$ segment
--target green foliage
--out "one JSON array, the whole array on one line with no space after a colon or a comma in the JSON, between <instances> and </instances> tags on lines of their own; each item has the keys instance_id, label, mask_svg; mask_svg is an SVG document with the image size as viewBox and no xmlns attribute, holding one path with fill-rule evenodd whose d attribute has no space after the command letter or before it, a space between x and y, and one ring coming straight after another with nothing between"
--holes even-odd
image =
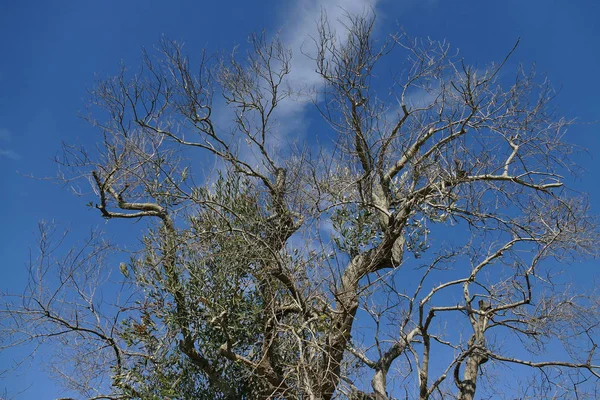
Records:
<instances>
[{"instance_id":1,"label":"green foliage","mask_svg":"<svg viewBox=\"0 0 600 400\"><path fill-rule=\"evenodd\" d=\"M354 205L348 205L336 209L331 216L332 225L337 235L333 237L334 243L339 250L353 257L361 252L378 244L380 240L381 231L378 226L375 213L370 209Z\"/></svg>"},{"instance_id":2,"label":"green foliage","mask_svg":"<svg viewBox=\"0 0 600 400\"><path fill-rule=\"evenodd\" d=\"M174 292L183 293L185 300L185 318L192 337L201 355L216 367L216 373L235 390L235 396L240 399L252 390L248 371L238 363L224 360L220 353L222 347L227 346L248 358L258 362L259 355L255 345L261 340L261 322L264 317L262 300L258 290L266 258L260 230L261 212L257 202L259 195L254 188L238 176L227 174L219 177L210 190L196 191L197 212L188 216L189 228L177 230L177 287L171 287L164 260L164 233L158 228L145 237L145 250L132 263L135 281L140 286L146 300L138 305L139 318L123 320L121 338L129 348L139 348L142 353L153 354L152 359L143 359L128 367L126 376L118 378L124 387L133 387L142 398L216 399L223 395L202 373L179 349L180 333L179 318ZM221 205L217 211L214 207L215 203Z\"/></svg>"}]
</instances>

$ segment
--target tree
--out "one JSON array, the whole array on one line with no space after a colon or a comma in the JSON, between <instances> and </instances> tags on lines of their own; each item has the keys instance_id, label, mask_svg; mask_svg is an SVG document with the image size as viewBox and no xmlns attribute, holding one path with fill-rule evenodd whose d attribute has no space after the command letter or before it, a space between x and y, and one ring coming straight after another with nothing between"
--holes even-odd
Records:
<instances>
[{"instance_id":1,"label":"tree","mask_svg":"<svg viewBox=\"0 0 600 400\"><path fill-rule=\"evenodd\" d=\"M396 34L381 44L373 38L374 17L348 15L343 32L334 32L323 16L312 57L325 85L314 92L289 85L292 54L279 40L253 35L246 56L204 57L195 67L176 42L162 41L159 57L143 52L143 67L134 75L124 69L116 77L99 82L91 93L93 109L88 119L101 133L101 145L91 153L82 147L66 145L60 163L70 172L65 179L88 179L98 199L92 205L106 220L129 219L148 222L139 249L124 263L117 247L94 232L82 247L57 255L52 229L42 225L39 262L32 263L31 283L24 295L9 297L3 312L8 343L60 341L61 356L82 373L62 375L70 386L90 398L122 399L137 398L315 399L474 398L475 394L527 398L594 395L600 376L600 361L597 355L598 297L571 290L555 278L556 266L596 253L599 231L583 196L565 188L562 176L575 169L570 157L576 149L561 140L572 121L556 117L549 105L554 93L548 83L520 67L510 83L501 73L508 59L484 69L470 67L444 43ZM326 121L331 133L296 141L283 137L278 122L290 108L312 105ZM391 87L383 87L381 59L403 57ZM528 388L498 376L507 372L533 378L524 368L541 374ZM107 278L119 266L122 284ZM225 110L229 110L232 122L223 124Z\"/></svg>"}]
</instances>

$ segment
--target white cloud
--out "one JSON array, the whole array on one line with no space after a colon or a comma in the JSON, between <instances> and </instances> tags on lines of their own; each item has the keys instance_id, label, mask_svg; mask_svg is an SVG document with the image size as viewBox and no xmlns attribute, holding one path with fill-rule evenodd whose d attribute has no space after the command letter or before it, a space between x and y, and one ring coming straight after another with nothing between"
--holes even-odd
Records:
<instances>
[{"instance_id":1,"label":"white cloud","mask_svg":"<svg viewBox=\"0 0 600 400\"><path fill-rule=\"evenodd\" d=\"M4 149L0 148L0 157L6 157L13 160L17 160L21 158L17 153L12 150L8 149Z\"/></svg>"},{"instance_id":2,"label":"white cloud","mask_svg":"<svg viewBox=\"0 0 600 400\"><path fill-rule=\"evenodd\" d=\"M291 7L286 14L286 28L281 31L281 36L283 43L292 49L293 55L291 72L288 78L292 88L311 87L322 85L321 79L315 71L316 66L314 60L304 54L314 53L315 47L313 39L317 37L317 24L321 17L322 13L326 14L333 30L340 31L344 30L342 24L347 14L360 14L374 10L378 0L305 0L297 2L295 6Z\"/></svg>"},{"instance_id":3,"label":"white cloud","mask_svg":"<svg viewBox=\"0 0 600 400\"><path fill-rule=\"evenodd\" d=\"M342 33L344 29L343 24L347 14L362 14L374 11L378 0L298 0L283 13L279 25L284 27L280 32L280 38L284 46L292 50L291 70L286 82L294 92L303 91L318 90L324 83L321 78L316 72L316 64L310 55L315 53L316 49L314 39L318 37L317 25L323 13L327 16L332 30ZM280 102L275 113L280 129L270 144L278 148L294 140L302 140L308 125L307 121L302 116L310 102L308 97L299 99L293 96ZM340 40L344 40L343 34Z\"/></svg>"},{"instance_id":4,"label":"white cloud","mask_svg":"<svg viewBox=\"0 0 600 400\"><path fill-rule=\"evenodd\" d=\"M291 71L287 78L286 83L295 91L302 89L319 89L323 84L321 77L315 72L316 66L315 61L306 55L314 53L315 45L312 39L318 36L317 25L321 18L322 13L326 13L332 29L342 33L344 29L342 25L347 14L362 14L374 10L378 0L298 0L281 14L280 20L276 22L274 26L282 26L280 37L283 45L292 50ZM292 143L297 142L301 143L309 125L304 117L310 103L307 98L299 99L295 96L280 101L273 115L276 120L272 133L267 139L266 147L271 154L285 154ZM261 157L258 151L250 145L246 146L241 140L239 157L248 163L260 169ZM222 103L217 103L213 114L218 126L225 127L230 126L231 111ZM216 165L217 171L221 167Z\"/></svg>"},{"instance_id":5,"label":"white cloud","mask_svg":"<svg viewBox=\"0 0 600 400\"><path fill-rule=\"evenodd\" d=\"M13 160L17 160L21 158L19 154L18 154L14 151L10 149L4 148L0 148L0 158L5 157ZM2 128L0 128L0 142L3 143L9 143L11 140L12 136L9 130Z\"/></svg>"}]
</instances>

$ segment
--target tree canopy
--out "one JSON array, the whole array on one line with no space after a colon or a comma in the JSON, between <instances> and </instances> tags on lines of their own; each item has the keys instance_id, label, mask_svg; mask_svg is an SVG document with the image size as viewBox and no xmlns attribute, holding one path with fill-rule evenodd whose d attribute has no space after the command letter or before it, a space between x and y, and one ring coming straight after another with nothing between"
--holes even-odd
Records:
<instances>
[{"instance_id":1,"label":"tree canopy","mask_svg":"<svg viewBox=\"0 0 600 400\"><path fill-rule=\"evenodd\" d=\"M562 139L572 121L557 116L550 103L555 94L548 81L521 67L509 77L505 61L482 68L471 66L445 42L415 39L401 32L378 41L373 32L374 16L346 15L343 31L334 31L325 15L319 22L312 49L293 57L310 57L323 84L315 87L291 85L292 54L278 38L252 34L246 54L202 55L195 64L178 43L164 40L155 52L143 52L142 65L136 72L123 68L117 76L99 82L91 92L90 123L97 128L99 144L95 149L67 144L59 161L64 180L89 182L97 199L88 204L107 220L126 219L145 222L137 251L125 250L95 231L78 247L60 251L61 234L41 224L39 259L31 264L30 284L24 294L6 294L1 323L9 346L29 341L59 343L55 366L79 371L61 376L68 386L90 399L355 399L528 398L594 397L600 379L600 359L596 353L600 305L596 294L570 290L558 273L579 259L595 255L599 230L583 195L567 189L565 177L576 169L575 148ZM290 137L284 124L298 108L325 122L304 136Z\"/></svg>"}]
</instances>

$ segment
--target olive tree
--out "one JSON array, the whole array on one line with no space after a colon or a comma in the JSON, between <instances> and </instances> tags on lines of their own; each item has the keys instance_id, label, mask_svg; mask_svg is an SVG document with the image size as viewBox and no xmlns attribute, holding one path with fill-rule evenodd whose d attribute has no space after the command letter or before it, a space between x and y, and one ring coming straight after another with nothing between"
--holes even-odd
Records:
<instances>
[{"instance_id":1,"label":"olive tree","mask_svg":"<svg viewBox=\"0 0 600 400\"><path fill-rule=\"evenodd\" d=\"M66 144L60 161L65 180L88 180L97 199L89 204L106 220L126 219L146 222L137 250L126 253L94 231L82 247L61 253L54 244L61 239L46 226L41 229L39 259L31 264L31 282L24 295L8 295L3 312L7 346L25 342L61 344L54 364L68 386L93 399L207 398L246 399L353 399L514 397L593 396L600 378L600 361L595 352L599 319L597 296L570 288L558 274L582 257L593 255L598 244L596 221L588 215L585 197L566 188L563 177L577 169L571 158L576 149L562 140L572 121L557 117L550 106L554 93L547 81L520 67L509 80L505 62L474 69L444 42L412 39L402 32L377 42L370 15L347 15L343 31L334 31L325 16L319 23L313 49L306 51L323 83L313 88L292 85L292 53L277 39L251 35L247 54L202 56L197 66L176 42L162 41L157 52L143 53L143 65L135 74L124 68L117 76L99 82L91 93L90 123L98 129L99 146L92 149ZM294 139L286 134L286 118L304 118L309 112L327 122ZM66 359L78 373L65 373Z\"/></svg>"}]
</instances>

